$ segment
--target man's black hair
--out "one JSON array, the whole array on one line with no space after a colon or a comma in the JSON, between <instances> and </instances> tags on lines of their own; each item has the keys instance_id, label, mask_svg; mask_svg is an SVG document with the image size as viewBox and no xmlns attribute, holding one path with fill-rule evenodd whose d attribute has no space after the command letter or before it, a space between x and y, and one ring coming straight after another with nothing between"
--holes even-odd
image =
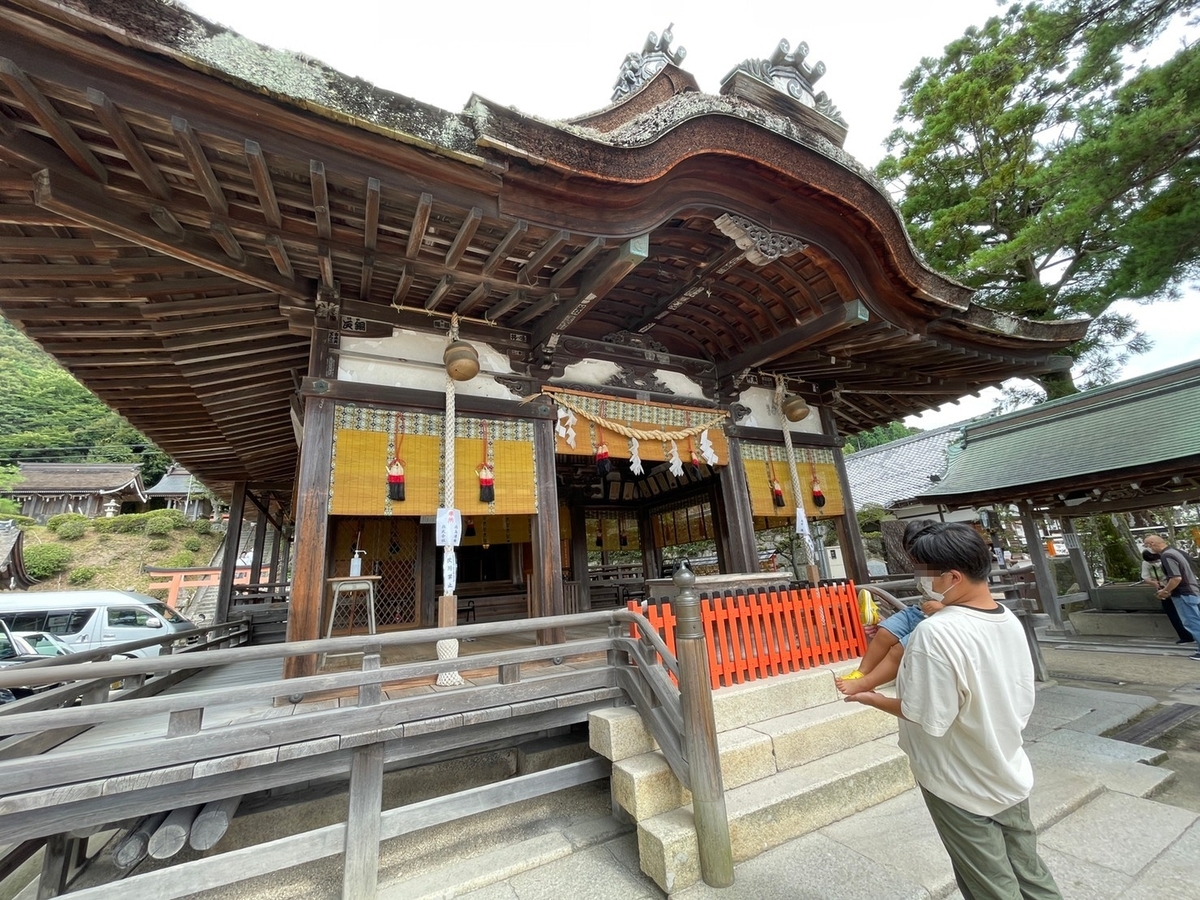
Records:
<instances>
[{"instance_id":1,"label":"man's black hair","mask_svg":"<svg viewBox=\"0 0 1200 900\"><path fill-rule=\"evenodd\" d=\"M990 549L980 534L971 526L961 523L950 523L927 520L917 520L908 524L904 532L903 545L910 557L920 566L941 571L958 570L972 581L986 580L991 570L993 559Z\"/></svg>"}]
</instances>

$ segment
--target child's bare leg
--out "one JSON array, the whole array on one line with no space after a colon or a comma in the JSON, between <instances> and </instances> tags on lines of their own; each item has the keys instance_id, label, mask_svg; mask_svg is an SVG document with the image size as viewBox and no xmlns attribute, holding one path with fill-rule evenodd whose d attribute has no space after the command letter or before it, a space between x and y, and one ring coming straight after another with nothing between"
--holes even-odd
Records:
<instances>
[{"instance_id":1,"label":"child's bare leg","mask_svg":"<svg viewBox=\"0 0 1200 900\"><path fill-rule=\"evenodd\" d=\"M836 685L839 691L846 695L850 695L865 691L871 691L892 681L896 678L903 654L903 647L897 640L890 648L883 660L862 678L853 680L836 680Z\"/></svg>"},{"instance_id":2,"label":"child's bare leg","mask_svg":"<svg viewBox=\"0 0 1200 900\"><path fill-rule=\"evenodd\" d=\"M891 650L899 644L899 640L892 632L887 629L880 627L870 642L858 668L864 675L870 673L883 660L887 657Z\"/></svg>"}]
</instances>

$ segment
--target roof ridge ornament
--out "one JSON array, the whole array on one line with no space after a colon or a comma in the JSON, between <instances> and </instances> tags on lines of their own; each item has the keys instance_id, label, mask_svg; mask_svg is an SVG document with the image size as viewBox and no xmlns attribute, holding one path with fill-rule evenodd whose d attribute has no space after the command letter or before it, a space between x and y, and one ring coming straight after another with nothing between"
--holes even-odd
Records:
<instances>
[{"instance_id":1,"label":"roof ridge ornament","mask_svg":"<svg viewBox=\"0 0 1200 900\"><path fill-rule=\"evenodd\" d=\"M747 59L732 69L722 81L721 95L733 94L760 105L770 105L786 112L785 105L797 105L813 110L831 122L843 140L848 124L824 91L817 92L814 85L826 72L826 65L819 60L814 66L805 62L810 50L806 42L801 42L793 51L788 41L784 39L779 42L771 56L766 59ZM790 98L791 104L770 103L761 91L747 90L747 78Z\"/></svg>"},{"instance_id":2,"label":"roof ridge ornament","mask_svg":"<svg viewBox=\"0 0 1200 900\"><path fill-rule=\"evenodd\" d=\"M781 257L791 256L808 248L808 244L789 235L773 232L761 225L743 216L726 212L714 220L715 227L724 235L733 240L736 246L744 251L746 260L755 266L763 266Z\"/></svg>"},{"instance_id":3,"label":"roof ridge ornament","mask_svg":"<svg viewBox=\"0 0 1200 900\"><path fill-rule=\"evenodd\" d=\"M627 54L614 87L612 102L621 102L651 80L668 64L679 66L686 55L686 48L681 46L676 50L671 50L670 45L674 39L672 22L659 36L650 31L641 53L634 52Z\"/></svg>"}]
</instances>

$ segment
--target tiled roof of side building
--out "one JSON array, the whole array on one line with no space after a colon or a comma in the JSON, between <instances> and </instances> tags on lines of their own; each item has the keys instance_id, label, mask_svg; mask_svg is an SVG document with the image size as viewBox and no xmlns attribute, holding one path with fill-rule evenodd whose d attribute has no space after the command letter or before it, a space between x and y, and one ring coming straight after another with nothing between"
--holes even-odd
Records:
<instances>
[{"instance_id":1,"label":"tiled roof of side building","mask_svg":"<svg viewBox=\"0 0 1200 900\"><path fill-rule=\"evenodd\" d=\"M19 462L20 479L8 493L21 494L70 491L92 493L107 493L121 490L135 482L140 482L140 464L80 463L40 463Z\"/></svg>"},{"instance_id":2,"label":"tiled roof of side building","mask_svg":"<svg viewBox=\"0 0 1200 900\"><path fill-rule=\"evenodd\" d=\"M898 502L910 499L927 491L933 483L930 476L944 477L952 445L962 436L963 424L955 424L915 435L848 455L845 461L854 504L860 508L871 504L888 507Z\"/></svg>"}]
</instances>

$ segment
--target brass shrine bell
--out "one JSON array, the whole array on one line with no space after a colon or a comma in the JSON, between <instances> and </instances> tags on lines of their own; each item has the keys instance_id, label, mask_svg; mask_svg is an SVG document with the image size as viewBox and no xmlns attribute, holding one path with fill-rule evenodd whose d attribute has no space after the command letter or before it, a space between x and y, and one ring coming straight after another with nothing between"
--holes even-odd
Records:
<instances>
[{"instance_id":1,"label":"brass shrine bell","mask_svg":"<svg viewBox=\"0 0 1200 900\"><path fill-rule=\"evenodd\" d=\"M444 352L443 360L446 371L454 381L468 381L474 378L480 371L480 366L478 352L468 341L456 340L448 344Z\"/></svg>"}]
</instances>

